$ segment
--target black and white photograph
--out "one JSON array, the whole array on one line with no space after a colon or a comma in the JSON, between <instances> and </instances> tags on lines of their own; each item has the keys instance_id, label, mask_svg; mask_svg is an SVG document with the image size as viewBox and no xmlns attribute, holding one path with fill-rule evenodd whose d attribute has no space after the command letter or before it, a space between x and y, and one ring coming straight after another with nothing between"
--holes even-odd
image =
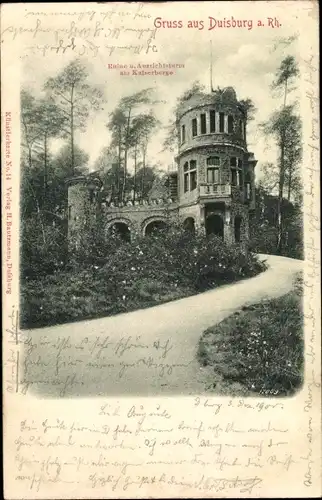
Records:
<instances>
[{"instance_id":1,"label":"black and white photograph","mask_svg":"<svg viewBox=\"0 0 322 500\"><path fill-rule=\"evenodd\" d=\"M143 2L6 4L1 25L3 53L2 71L3 133L3 280L5 404L7 408L8 499L141 498L258 497L313 496L318 490L318 440L320 435L319 292L319 166L317 8L316 2L283 0L278 2Z\"/></svg>"},{"instance_id":2,"label":"black and white photograph","mask_svg":"<svg viewBox=\"0 0 322 500\"><path fill-rule=\"evenodd\" d=\"M58 67L35 67L31 61L26 64L21 94L21 293L20 321L34 347L25 358L22 389L66 396L121 393L148 394L189 394L207 392L226 395L293 395L303 382L303 327L301 262L303 258L303 223L301 165L302 152L301 111L298 102L299 71L296 51L298 34L273 38L260 55L266 63L254 60L256 45L239 45L239 38L221 48L211 32L207 44L195 47L188 60L184 45L177 46L171 58L179 63L131 64L108 64L103 75L100 64L80 57ZM201 70L198 81L193 67ZM237 63L243 73L239 78Z\"/></svg>"}]
</instances>

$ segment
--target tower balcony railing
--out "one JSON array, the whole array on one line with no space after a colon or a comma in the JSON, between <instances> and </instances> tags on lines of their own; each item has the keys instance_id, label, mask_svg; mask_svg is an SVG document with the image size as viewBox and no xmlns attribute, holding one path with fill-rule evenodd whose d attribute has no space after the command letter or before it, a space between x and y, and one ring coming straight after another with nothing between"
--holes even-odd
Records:
<instances>
[{"instance_id":1,"label":"tower balcony railing","mask_svg":"<svg viewBox=\"0 0 322 500\"><path fill-rule=\"evenodd\" d=\"M205 197L209 196L210 197L221 197L230 196L231 194L231 185L229 184L219 184L205 183L201 183L200 186L200 191L199 189L200 196Z\"/></svg>"}]
</instances>

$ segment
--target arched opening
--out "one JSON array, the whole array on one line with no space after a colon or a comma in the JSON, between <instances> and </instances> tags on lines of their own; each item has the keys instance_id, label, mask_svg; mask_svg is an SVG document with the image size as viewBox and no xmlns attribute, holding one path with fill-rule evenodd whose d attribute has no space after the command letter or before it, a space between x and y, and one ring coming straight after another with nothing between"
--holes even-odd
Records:
<instances>
[{"instance_id":1,"label":"arched opening","mask_svg":"<svg viewBox=\"0 0 322 500\"><path fill-rule=\"evenodd\" d=\"M191 217L189 217L185 219L183 223L183 228L184 226L185 231L192 233L190 234L195 234L195 222L193 218Z\"/></svg>"},{"instance_id":2,"label":"arched opening","mask_svg":"<svg viewBox=\"0 0 322 500\"><path fill-rule=\"evenodd\" d=\"M212 214L207 217L206 222L206 234L207 236L211 235L215 235L224 238L224 223L223 219L220 215L216 214Z\"/></svg>"},{"instance_id":3,"label":"arched opening","mask_svg":"<svg viewBox=\"0 0 322 500\"><path fill-rule=\"evenodd\" d=\"M152 222L148 223L145 229L145 236L154 236L158 235L163 232L167 229L167 225L164 221L158 220L154 221L150 221Z\"/></svg>"},{"instance_id":4,"label":"arched opening","mask_svg":"<svg viewBox=\"0 0 322 500\"><path fill-rule=\"evenodd\" d=\"M130 230L127 224L123 222L117 222L113 224L112 224L109 229L111 235L116 236L120 238L124 241L130 242L131 238L131 235Z\"/></svg>"},{"instance_id":5,"label":"arched opening","mask_svg":"<svg viewBox=\"0 0 322 500\"><path fill-rule=\"evenodd\" d=\"M235 242L238 243L241 241L241 230L242 218L239 216L237 216L235 217L234 226Z\"/></svg>"}]
</instances>

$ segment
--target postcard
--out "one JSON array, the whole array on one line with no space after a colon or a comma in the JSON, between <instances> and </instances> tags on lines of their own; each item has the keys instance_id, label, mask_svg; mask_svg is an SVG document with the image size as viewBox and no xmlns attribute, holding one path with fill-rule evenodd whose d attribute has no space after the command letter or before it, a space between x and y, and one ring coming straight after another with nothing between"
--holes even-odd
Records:
<instances>
[{"instance_id":1,"label":"postcard","mask_svg":"<svg viewBox=\"0 0 322 500\"><path fill-rule=\"evenodd\" d=\"M2 171L2 250L4 457L4 492L6 500L130 498L210 498L321 497L321 402L320 187L318 2L310 1L257 1L227 2L123 2L3 3L1 23Z\"/></svg>"}]
</instances>

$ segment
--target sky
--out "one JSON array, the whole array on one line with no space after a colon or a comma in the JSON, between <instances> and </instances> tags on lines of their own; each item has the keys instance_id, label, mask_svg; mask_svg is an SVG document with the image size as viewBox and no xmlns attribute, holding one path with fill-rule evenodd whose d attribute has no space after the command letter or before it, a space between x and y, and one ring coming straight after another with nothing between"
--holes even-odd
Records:
<instances>
[{"instance_id":1,"label":"sky","mask_svg":"<svg viewBox=\"0 0 322 500\"><path fill-rule=\"evenodd\" d=\"M246 19L245 3L239 2L216 4L216 12L208 10L214 3L202 3L199 8L191 12L171 8L171 4L158 4L143 6L140 11L140 17L133 18L133 14L123 18L118 11L110 19L99 25L104 27L103 33L111 34L111 29L120 28L121 34L118 38L109 39L108 45L103 46L94 38L87 37L99 47L97 53L87 50L86 56L78 56L87 67L89 72L88 83L98 87L104 94L104 102L98 112L91 113L85 133L76 132L76 143L88 153L90 170L104 147L109 145L110 135L106 125L110 114L123 96L131 95L141 89L153 87L154 113L161 122L149 145L148 157L151 164L157 163L163 166L174 165L174 153L162 150L165 128L173 117L173 109L178 97L197 80L210 91L210 40L212 44L213 87L233 86L239 99L251 98L257 109L254 120L248 125L248 149L253 152L258 160L257 173L260 177L262 163L276 160L276 150L273 144L268 144L259 129L259 124L267 120L271 113L282 104L282 96L273 96L270 87L281 60L287 55L296 54L297 46L296 40L291 44L284 43L286 39L296 33L291 22L283 30L247 28L234 29L216 28L208 31L210 16L217 20L232 18L232 3L234 7L233 19ZM49 58L41 55L38 50L25 57L21 76L22 84L36 96L42 95L42 87L47 78L58 74L75 55L51 53ZM117 70L108 69L108 64L148 64L153 63L184 64L184 68L175 70L174 76L121 76ZM157 16L163 19L182 19L183 29L160 28L155 31L154 20ZM91 23L83 19L78 25L74 42L85 41L80 29L87 26L94 30L95 17ZM114 54L110 54L112 46L127 46L131 44L142 44L143 49L140 54L133 54L132 50L114 49ZM189 30L186 26L191 17L204 20L204 30ZM157 52L150 50L146 55L147 38L155 33L149 44L156 46ZM257 6L252 10L254 23L261 13ZM52 150L56 151L61 145L61 141L52 141ZM146 30L139 39L138 29ZM46 27L46 19L40 18L42 25ZM292 100L296 100L296 89L292 94ZM69 19L64 25L71 26Z\"/></svg>"}]
</instances>

